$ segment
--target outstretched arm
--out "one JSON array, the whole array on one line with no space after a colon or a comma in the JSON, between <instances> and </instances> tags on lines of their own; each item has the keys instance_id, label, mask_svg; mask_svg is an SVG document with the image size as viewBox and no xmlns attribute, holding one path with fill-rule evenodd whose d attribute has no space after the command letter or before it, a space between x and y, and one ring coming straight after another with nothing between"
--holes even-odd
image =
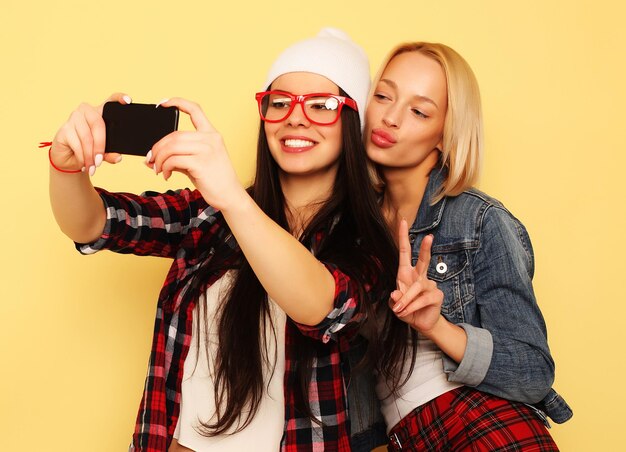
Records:
<instances>
[{"instance_id":1,"label":"outstretched arm","mask_svg":"<svg viewBox=\"0 0 626 452\"><path fill-rule=\"evenodd\" d=\"M307 325L315 325L321 322L334 307L335 291L335 279L329 270L319 261L295 238L272 220L257 206L237 179L221 136L210 123L199 105L183 99L175 98L163 103L164 106L175 106L190 116L196 130L189 132L175 132L165 137L154 146L148 158L148 165L168 179L174 170L187 175L209 205L221 211L246 258L268 294L295 322Z\"/></svg>"},{"instance_id":2,"label":"outstretched arm","mask_svg":"<svg viewBox=\"0 0 626 452\"><path fill-rule=\"evenodd\" d=\"M91 183L90 176L94 174L97 167L104 161L115 163L121 159L120 154L104 154L105 138L105 126L102 117L102 105L96 107L82 103L70 116L68 120L59 130L54 138L50 152L50 156L56 167L68 172L59 171L51 166L49 184L50 201L55 218L62 231L75 242L86 243L96 240L102 232L106 221L102 200ZM125 104L131 101L129 97L121 93L115 93L107 101L115 101Z\"/></svg>"}]
</instances>

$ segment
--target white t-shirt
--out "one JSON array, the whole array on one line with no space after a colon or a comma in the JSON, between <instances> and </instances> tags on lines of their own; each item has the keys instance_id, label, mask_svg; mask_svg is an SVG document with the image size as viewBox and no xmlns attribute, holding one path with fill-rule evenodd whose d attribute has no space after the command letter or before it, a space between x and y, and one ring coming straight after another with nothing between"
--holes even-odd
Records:
<instances>
[{"instance_id":1,"label":"white t-shirt","mask_svg":"<svg viewBox=\"0 0 626 452\"><path fill-rule=\"evenodd\" d=\"M389 383L379 375L376 387L376 391L381 402L381 410L386 423L388 432L403 418L416 408L432 400L438 396L463 385L458 383L449 382L443 368L442 352L432 341L418 335L416 362L411 376L405 385L401 386L397 395L392 394ZM405 361L402 382L408 372L410 357Z\"/></svg>"},{"instance_id":2,"label":"white t-shirt","mask_svg":"<svg viewBox=\"0 0 626 452\"><path fill-rule=\"evenodd\" d=\"M209 451L238 451L249 450L274 452L280 449L280 444L284 429L284 395L283 382L285 367L285 313L270 299L270 312L275 330L276 341L273 335L268 340L268 359L276 358L275 367L267 365L264 371L264 381L266 389L257 412L251 423L243 430L234 434L224 434L212 437L202 436L196 429L199 420L207 422L215 413L214 381L213 376L215 352L218 348L216 313L218 305L228 293L233 277L231 270L207 289L205 296L200 297L199 303L206 303L209 331L202 325L199 351L197 344L197 307L194 312L193 327L190 349L185 361L181 392L180 414L174 435L179 444L198 452ZM208 339L209 356L207 356L205 344Z\"/></svg>"}]
</instances>

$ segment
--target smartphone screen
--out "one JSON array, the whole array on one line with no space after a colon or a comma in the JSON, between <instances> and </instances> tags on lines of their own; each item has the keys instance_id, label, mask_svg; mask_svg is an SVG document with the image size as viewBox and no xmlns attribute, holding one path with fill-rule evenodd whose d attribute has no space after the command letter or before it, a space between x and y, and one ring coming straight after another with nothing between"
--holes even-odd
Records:
<instances>
[{"instance_id":1,"label":"smartphone screen","mask_svg":"<svg viewBox=\"0 0 626 452\"><path fill-rule=\"evenodd\" d=\"M145 156L155 143L165 136L177 129L179 113L178 109L174 107L158 107L154 104L135 104L123 105L117 102L107 102L103 108L103 117L106 128L106 139L105 152L115 152L125 154Z\"/></svg>"}]
</instances>

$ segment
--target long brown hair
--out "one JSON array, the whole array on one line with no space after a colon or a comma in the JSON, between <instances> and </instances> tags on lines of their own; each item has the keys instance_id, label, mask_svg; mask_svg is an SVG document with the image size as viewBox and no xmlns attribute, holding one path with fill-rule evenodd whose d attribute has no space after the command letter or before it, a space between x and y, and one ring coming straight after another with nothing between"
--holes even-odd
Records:
<instances>
[{"instance_id":1,"label":"long brown hair","mask_svg":"<svg viewBox=\"0 0 626 452\"><path fill-rule=\"evenodd\" d=\"M361 136L359 114L346 107L341 113L342 135L342 149L332 195L319 208L302 233L300 241L308 247L312 246L315 233L322 232L324 237L314 250L317 259L335 264L359 285L360 295L359 311L365 313L368 320L363 327L374 333L374 310L376 302L388 295L394 284L394 277L384 270L398 266L395 246L382 216L368 175L367 160ZM259 407L265 389L263 375L264 364L275 363L275 357L268 356L268 341L276 338L270 315L267 294L244 256L242 256L227 299L221 301L218 311L217 329L219 344L215 359L215 389L216 415L214 419L201 423L199 430L203 435L212 436L240 431L250 424ZM289 230L285 209L285 200L280 186L278 165L271 156L262 121L257 146L257 165L254 183L248 190L254 200L265 213L285 230ZM296 364L295 399L297 403L297 410L317 422L311 411L308 393L316 347L325 346L301 334L294 334L299 359ZM212 272L220 270L220 256L229 251L217 249L213 259L196 276L194 297L198 298ZM371 341L368 362L374 361L379 353L377 341ZM200 320L207 325L206 309L199 303ZM365 287L371 287L374 281L376 286L366 293ZM287 328L294 327L291 320L287 319ZM348 95L340 90L341 95Z\"/></svg>"}]
</instances>

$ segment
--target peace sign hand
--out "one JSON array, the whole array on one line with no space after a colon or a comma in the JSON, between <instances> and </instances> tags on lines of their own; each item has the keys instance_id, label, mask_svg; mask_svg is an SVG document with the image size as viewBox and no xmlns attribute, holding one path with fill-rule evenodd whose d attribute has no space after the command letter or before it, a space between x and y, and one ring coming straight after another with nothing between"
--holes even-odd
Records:
<instances>
[{"instance_id":1,"label":"peace sign hand","mask_svg":"<svg viewBox=\"0 0 626 452\"><path fill-rule=\"evenodd\" d=\"M419 258L414 268L411 262L411 247L408 236L408 223L403 219L400 223L398 232L399 256L399 263L397 275L397 289L391 293L389 304L398 318L410 325L419 332L427 336L442 317L441 310L444 295L442 291L438 289L436 283L428 278L427 272L431 257L431 249L433 241L433 235L427 235L422 241L420 247Z\"/></svg>"}]
</instances>

